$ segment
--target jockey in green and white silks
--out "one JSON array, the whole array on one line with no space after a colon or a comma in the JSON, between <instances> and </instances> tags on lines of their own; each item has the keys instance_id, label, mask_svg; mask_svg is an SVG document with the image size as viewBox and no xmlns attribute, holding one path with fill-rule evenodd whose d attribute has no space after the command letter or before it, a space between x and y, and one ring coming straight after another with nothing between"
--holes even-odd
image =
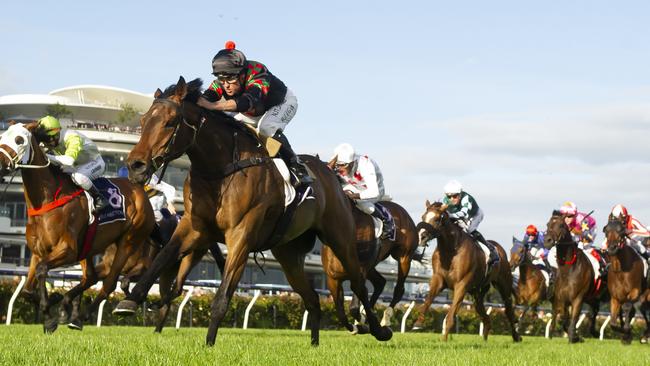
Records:
<instances>
[{"instance_id":1,"label":"jockey in green and white silks","mask_svg":"<svg viewBox=\"0 0 650 366\"><path fill-rule=\"evenodd\" d=\"M78 132L69 130L62 128L59 120L51 116L45 116L39 120L39 131L36 135L37 140L45 145L47 149L46 155L52 163L60 166L63 172L70 174L73 182L86 191L88 191L95 201L95 208L97 212L107 205L107 203L101 194L93 184L92 180L101 177L105 170L105 164L96 145L92 140Z\"/></svg>"},{"instance_id":2,"label":"jockey in green and white silks","mask_svg":"<svg viewBox=\"0 0 650 366\"><path fill-rule=\"evenodd\" d=\"M461 183L455 180L450 180L444 187L444 191L445 195L442 200L443 204L447 205L447 212L450 218L462 229L476 240L484 244L488 250L486 254L488 257L488 267L490 267L499 260L495 247L491 243L487 241L477 229L484 217L483 212L476 201L473 196L463 190Z\"/></svg>"}]
</instances>

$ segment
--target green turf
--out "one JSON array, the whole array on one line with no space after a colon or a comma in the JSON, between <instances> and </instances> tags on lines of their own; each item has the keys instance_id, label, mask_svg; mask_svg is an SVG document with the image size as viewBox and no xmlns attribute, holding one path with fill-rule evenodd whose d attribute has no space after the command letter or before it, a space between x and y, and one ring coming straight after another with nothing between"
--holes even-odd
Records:
<instances>
[{"instance_id":1,"label":"green turf","mask_svg":"<svg viewBox=\"0 0 650 366\"><path fill-rule=\"evenodd\" d=\"M549 340L537 337L525 337L522 344L513 344L508 336L491 336L488 342L483 342L478 335L456 335L447 343L441 342L439 334L427 333L395 334L391 342L379 343L369 336L352 336L342 331L321 331L321 346L314 348L310 347L308 332L285 330L221 329L215 347L209 348L204 345L206 330L202 328L166 329L162 335L154 335L151 328L129 327L86 327L82 333L61 328L53 335L42 335L42 327L33 325L1 325L0 330L0 365L205 365L209 364L290 365L482 365L646 365L650 364L650 345L640 345L637 339L632 346L624 346L615 340L600 341L588 339L582 344L569 345L566 339L560 338Z\"/></svg>"}]
</instances>

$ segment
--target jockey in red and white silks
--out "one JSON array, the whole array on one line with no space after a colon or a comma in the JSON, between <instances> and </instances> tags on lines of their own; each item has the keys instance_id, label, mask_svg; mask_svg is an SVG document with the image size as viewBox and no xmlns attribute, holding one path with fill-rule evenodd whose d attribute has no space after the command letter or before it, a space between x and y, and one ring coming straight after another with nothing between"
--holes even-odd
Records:
<instances>
[{"instance_id":1,"label":"jockey in red and white silks","mask_svg":"<svg viewBox=\"0 0 650 366\"><path fill-rule=\"evenodd\" d=\"M620 204L616 204L612 209L610 216L617 218L622 219L625 224L627 238L626 239L626 243L638 252L641 256L647 260L650 258L650 254L643 243L650 237L650 230L637 219L628 213L626 207ZM602 248L607 248L607 239L605 238L601 245Z\"/></svg>"},{"instance_id":2,"label":"jockey in red and white silks","mask_svg":"<svg viewBox=\"0 0 650 366\"><path fill-rule=\"evenodd\" d=\"M352 197L356 205L360 210L368 214L373 215L376 210L374 204L379 201L386 199L382 173L375 161L371 159L366 155L356 155L354 149L350 144L344 143L336 147L334 151L336 162L336 171L345 192L350 192L356 196Z\"/></svg>"}]
</instances>

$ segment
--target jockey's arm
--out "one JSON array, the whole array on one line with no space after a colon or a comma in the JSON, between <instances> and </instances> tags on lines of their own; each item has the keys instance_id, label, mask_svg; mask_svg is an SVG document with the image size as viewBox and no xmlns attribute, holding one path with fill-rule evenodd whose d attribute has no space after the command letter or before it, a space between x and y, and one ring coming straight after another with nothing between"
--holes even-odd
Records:
<instances>
[{"instance_id":1,"label":"jockey's arm","mask_svg":"<svg viewBox=\"0 0 650 366\"><path fill-rule=\"evenodd\" d=\"M211 102L204 98L200 97L197 102L199 106L209 110L222 111L237 111L237 103L234 99L229 100L223 99L225 98L220 99L215 102Z\"/></svg>"},{"instance_id":2,"label":"jockey's arm","mask_svg":"<svg viewBox=\"0 0 650 366\"><path fill-rule=\"evenodd\" d=\"M450 218L455 219L465 219L469 218L469 213L473 207L471 202L470 201L467 197L468 196L463 196L460 203L460 209L456 212L448 214Z\"/></svg>"},{"instance_id":3,"label":"jockey's arm","mask_svg":"<svg viewBox=\"0 0 650 366\"><path fill-rule=\"evenodd\" d=\"M58 155L48 154L48 158L56 164L67 167L73 167L74 163L82 150L83 146L83 141L82 137L76 134L66 135L64 142L65 151L62 155Z\"/></svg>"}]
</instances>

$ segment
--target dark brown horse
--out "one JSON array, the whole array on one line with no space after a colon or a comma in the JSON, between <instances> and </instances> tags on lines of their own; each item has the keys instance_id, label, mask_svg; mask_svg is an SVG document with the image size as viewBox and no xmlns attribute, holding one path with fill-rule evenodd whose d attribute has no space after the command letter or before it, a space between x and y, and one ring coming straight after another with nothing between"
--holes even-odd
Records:
<instances>
[{"instance_id":1,"label":"dark brown horse","mask_svg":"<svg viewBox=\"0 0 650 366\"><path fill-rule=\"evenodd\" d=\"M373 285L373 293L369 304L373 307L383 291L386 281L384 277L376 270L375 266L390 256L398 261L398 276L391 303L384 313L381 325L389 326L395 305L402 299L404 292L404 284L410 270L412 257L418 245L417 232L414 222L403 207L391 201L380 202L391 214L395 220L396 230L396 236L394 241L387 239L379 240L375 238L375 227L371 216L354 207L353 214L356 225L356 233L357 249L362 272ZM340 322L350 331L355 332L354 327L349 323L344 310L342 281L348 280L348 275L345 269L329 247L323 247L321 254L323 266L327 276L327 284L334 301ZM356 320L360 321L358 305L355 309L356 302L354 298L350 309ZM364 333L365 328L361 327L360 333Z\"/></svg>"},{"instance_id":2,"label":"dark brown horse","mask_svg":"<svg viewBox=\"0 0 650 366\"><path fill-rule=\"evenodd\" d=\"M36 122L28 125L17 124L9 127L0 140L0 176L21 168L25 198L30 213L26 227L26 242L32 254L27 282L24 290L34 301L38 301L40 310L44 316L44 330L49 333L57 329L58 318L49 316L50 308L63 299L63 305L67 308L68 304L90 286L97 282L97 275L91 262L95 255L103 253L109 245L116 244L117 248L109 271L104 280L102 288L86 313L79 319L70 319L79 328L82 323L115 288L118 277L128 260L143 247L154 225L153 210L142 187L129 183L127 179L112 179L123 193L126 219L99 226L90 249L85 251L82 245L89 222L87 199L72 181L69 175L52 165L38 144L33 134L37 126ZM83 275L80 283L63 296L48 296L46 285L47 273L50 269L79 263L82 267ZM35 285L39 295L33 293Z\"/></svg>"},{"instance_id":3,"label":"dark brown horse","mask_svg":"<svg viewBox=\"0 0 650 366\"><path fill-rule=\"evenodd\" d=\"M537 308L540 302L546 299L547 295L547 288L544 276L541 269L532 263L532 257L530 253L521 242L513 240L513 246L511 252L510 265L511 273L518 269L519 277L514 291L515 299L515 303L524 307L518 319L518 328L521 327L526 312L530 309L532 309L534 317L537 312Z\"/></svg>"},{"instance_id":4,"label":"dark brown horse","mask_svg":"<svg viewBox=\"0 0 650 366\"><path fill-rule=\"evenodd\" d=\"M192 165L184 187L185 213L171 239L156 258L152 266L141 279L126 300L122 301L114 311L119 314L132 314L162 271L188 256L196 256L190 261L190 266L206 252L212 243L222 242L227 245L228 251L223 279L211 306L211 318L206 341L209 346L215 343L218 329L242 274L250 253L270 249L281 265L290 284L302 296L311 319L311 343L316 346L319 341L320 305L318 296L305 276L304 267L305 256L314 246L317 235L325 245L329 245L351 275L352 288L367 309L371 309L354 244L354 224L349 203L334 174L322 161L310 156L302 157L317 179L312 186L314 198L306 200L297 208L293 219L282 235L274 235L276 226L285 210L284 181L258 139L237 121L223 113L206 111L196 105L202 83L199 78L187 84L181 76L178 83L162 93L158 89L154 103L142 119L142 136L128 157L129 176L132 181L141 183L147 180L156 169L187 152ZM392 335L391 329L379 326L379 319L369 310L368 317L371 332L378 340L389 340Z\"/></svg>"},{"instance_id":5,"label":"dark brown horse","mask_svg":"<svg viewBox=\"0 0 650 366\"><path fill-rule=\"evenodd\" d=\"M645 278L643 260L632 247L626 244L627 237L625 224L621 218L610 216L607 224L603 229L606 237L607 249L611 264L609 269L607 286L611 297L610 302L611 317L616 320L622 307L622 325L616 325L612 322L612 329L622 333L622 344L630 344L632 339L631 324L635 312L634 303L640 302L642 314L646 322L646 330L641 338L641 343L646 343L650 333L650 325L648 321L648 311L650 307L648 300L649 295L647 279Z\"/></svg>"},{"instance_id":6,"label":"dark brown horse","mask_svg":"<svg viewBox=\"0 0 650 366\"><path fill-rule=\"evenodd\" d=\"M558 211L554 211L547 224L547 230L544 242L544 246L548 249L556 246L558 267L554 288L553 301L553 310L551 326L551 337L555 328L556 317L559 313L563 320L563 327L568 334L569 343L582 342L576 327L581 311L583 302L587 303L591 309L590 316L590 334L595 337L599 336L596 330L596 317L600 304L601 298L606 296L606 291L598 291L594 282L594 270L586 254L578 248L577 244L572 238L569 228L565 222L565 217Z\"/></svg>"},{"instance_id":7,"label":"dark brown horse","mask_svg":"<svg viewBox=\"0 0 650 366\"><path fill-rule=\"evenodd\" d=\"M485 254L478 246L470 235L466 233L450 219L446 210L447 206L439 202L432 203L426 202L426 210L418 227L420 227L420 245L424 245L433 238L437 238L437 245L431 260L433 272L430 282L430 288L425 302L420 309L420 314L414 326L415 329L422 328L425 313L429 308L434 298L445 288L453 289L453 299L446 318L446 326L443 330L442 340L446 341L455 321L455 316L467 292L474 296L474 305L484 324L483 338L487 340L491 324L483 302L491 284L498 290L505 305L505 313L510 323L512 339L516 342L520 342L521 338L516 329L516 320L514 314L512 302L512 277L507 260L507 254L497 242L490 241L497 249L500 260L486 275L486 261Z\"/></svg>"}]
</instances>

